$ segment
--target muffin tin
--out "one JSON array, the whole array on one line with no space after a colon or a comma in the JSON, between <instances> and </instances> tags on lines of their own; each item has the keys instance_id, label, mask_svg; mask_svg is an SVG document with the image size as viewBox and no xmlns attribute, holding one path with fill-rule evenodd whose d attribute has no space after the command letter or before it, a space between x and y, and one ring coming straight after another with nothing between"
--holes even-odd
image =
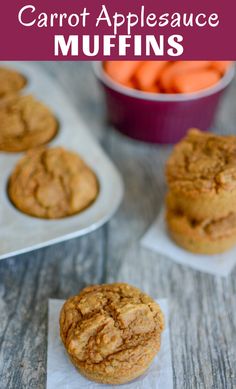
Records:
<instances>
[{"instance_id":1,"label":"muffin tin","mask_svg":"<svg viewBox=\"0 0 236 389\"><path fill-rule=\"evenodd\" d=\"M36 64L20 62L2 62L1 65L17 70L27 78L27 84L22 93L26 94L31 93L50 108L58 119L59 123L59 132L49 144L51 146L60 146L78 153L92 169L98 177L100 187L100 191L97 199L89 208L76 215L57 220L48 220L32 217L22 213L13 206L8 198L7 189L8 179L16 164L24 153L10 153L0 152L0 167L1 171L0 182L0 232L1 236L0 259L19 254L72 238L84 235L96 229L109 220L117 209L122 199L123 193L123 183L120 174L101 148L93 139L89 133L89 129L83 121L57 83Z\"/></svg>"}]
</instances>

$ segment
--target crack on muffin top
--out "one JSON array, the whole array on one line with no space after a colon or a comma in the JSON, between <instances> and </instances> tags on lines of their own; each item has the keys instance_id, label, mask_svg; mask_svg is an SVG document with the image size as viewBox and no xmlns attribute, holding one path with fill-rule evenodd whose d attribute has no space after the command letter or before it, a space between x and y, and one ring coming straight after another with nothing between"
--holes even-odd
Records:
<instances>
[{"instance_id":1,"label":"crack on muffin top","mask_svg":"<svg viewBox=\"0 0 236 389\"><path fill-rule=\"evenodd\" d=\"M174 149L167 162L166 169L167 179L171 190L189 193L197 193L208 192L217 193L222 190L232 190L236 189L236 136L218 136L211 133L204 133L196 129L191 129L182 141L174 147Z\"/></svg>"}]
</instances>

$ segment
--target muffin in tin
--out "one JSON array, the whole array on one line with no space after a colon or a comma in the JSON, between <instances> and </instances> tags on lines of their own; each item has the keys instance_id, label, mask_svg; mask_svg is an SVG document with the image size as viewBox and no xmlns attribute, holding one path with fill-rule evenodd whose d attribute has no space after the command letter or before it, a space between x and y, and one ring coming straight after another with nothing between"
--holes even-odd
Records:
<instances>
[{"instance_id":1,"label":"muffin in tin","mask_svg":"<svg viewBox=\"0 0 236 389\"><path fill-rule=\"evenodd\" d=\"M9 197L13 204L21 211L26 214L41 218L55 219L73 215L82 211L94 202L99 192L99 185L96 175L76 153L64 149L60 147L50 148L41 147L29 151L17 164L9 179L8 188Z\"/></svg>"},{"instance_id":2,"label":"muffin in tin","mask_svg":"<svg viewBox=\"0 0 236 389\"><path fill-rule=\"evenodd\" d=\"M9 94L0 100L0 151L17 152L24 151L41 145L49 142L56 134L58 130L58 122L54 115L48 107L30 95Z\"/></svg>"},{"instance_id":3,"label":"muffin in tin","mask_svg":"<svg viewBox=\"0 0 236 389\"><path fill-rule=\"evenodd\" d=\"M11 93L16 93L23 89L27 83L27 81L25 77L17 71L7 68L1 66L0 69L0 99Z\"/></svg>"}]
</instances>

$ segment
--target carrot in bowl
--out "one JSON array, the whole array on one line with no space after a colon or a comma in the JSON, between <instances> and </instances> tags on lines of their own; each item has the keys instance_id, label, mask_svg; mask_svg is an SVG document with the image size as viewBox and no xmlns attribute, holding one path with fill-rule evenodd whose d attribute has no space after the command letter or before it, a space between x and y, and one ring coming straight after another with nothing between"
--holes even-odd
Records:
<instances>
[{"instance_id":1,"label":"carrot in bowl","mask_svg":"<svg viewBox=\"0 0 236 389\"><path fill-rule=\"evenodd\" d=\"M219 73L213 70L207 69L197 69L199 70L195 69L194 70L186 72L187 73L181 73L176 75L173 80L173 84L174 90L178 93L191 93L208 88L212 86L219 81L220 77Z\"/></svg>"},{"instance_id":2,"label":"carrot in bowl","mask_svg":"<svg viewBox=\"0 0 236 389\"><path fill-rule=\"evenodd\" d=\"M131 79L127 81L122 83L122 85L128 88L133 89L137 89L137 87L133 81L132 79Z\"/></svg>"},{"instance_id":3,"label":"carrot in bowl","mask_svg":"<svg viewBox=\"0 0 236 389\"><path fill-rule=\"evenodd\" d=\"M210 61L177 61L169 64L163 71L160 77L160 82L161 86L166 93L170 92L172 89L173 80L176 76L180 74L184 74L192 70L205 69L210 66Z\"/></svg>"},{"instance_id":4,"label":"carrot in bowl","mask_svg":"<svg viewBox=\"0 0 236 389\"><path fill-rule=\"evenodd\" d=\"M145 90L145 92L152 93L161 93L159 86L157 84L153 84L152 86L151 84L149 88L148 86Z\"/></svg>"},{"instance_id":5,"label":"carrot in bowl","mask_svg":"<svg viewBox=\"0 0 236 389\"><path fill-rule=\"evenodd\" d=\"M167 65L168 61L145 61L138 67L136 71L134 76L136 81L138 85L141 90L150 92L155 90L155 84L159 79L160 75L162 71L165 67Z\"/></svg>"},{"instance_id":6,"label":"carrot in bowl","mask_svg":"<svg viewBox=\"0 0 236 389\"><path fill-rule=\"evenodd\" d=\"M191 93L211 86L218 81L232 64L232 61L146 61L106 61L104 64L104 69L109 76L115 81L129 88L143 90L141 91L152 93Z\"/></svg>"},{"instance_id":7,"label":"carrot in bowl","mask_svg":"<svg viewBox=\"0 0 236 389\"><path fill-rule=\"evenodd\" d=\"M216 70L220 72L220 73L222 77L225 73L233 63L232 61L212 61L211 63L211 67Z\"/></svg>"},{"instance_id":8,"label":"carrot in bowl","mask_svg":"<svg viewBox=\"0 0 236 389\"><path fill-rule=\"evenodd\" d=\"M111 78L117 82L122 84L126 84L132 77L134 73L140 65L141 61L108 61L104 63L104 68L106 72Z\"/></svg>"}]
</instances>

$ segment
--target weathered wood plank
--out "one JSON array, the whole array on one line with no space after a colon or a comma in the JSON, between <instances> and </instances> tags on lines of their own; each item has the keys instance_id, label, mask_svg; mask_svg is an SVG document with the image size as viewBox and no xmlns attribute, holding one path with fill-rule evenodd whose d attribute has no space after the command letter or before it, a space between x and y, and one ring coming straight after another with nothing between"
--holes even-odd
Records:
<instances>
[{"instance_id":1,"label":"weathered wood plank","mask_svg":"<svg viewBox=\"0 0 236 389\"><path fill-rule=\"evenodd\" d=\"M76 293L80 289L89 283L101 283L103 275L103 230L101 229L87 237L76 239L18 257L5 260L0 262L0 378L0 388L28 388L44 388L45 384L47 326L47 302L49 297L65 298Z\"/></svg>"}]
</instances>

